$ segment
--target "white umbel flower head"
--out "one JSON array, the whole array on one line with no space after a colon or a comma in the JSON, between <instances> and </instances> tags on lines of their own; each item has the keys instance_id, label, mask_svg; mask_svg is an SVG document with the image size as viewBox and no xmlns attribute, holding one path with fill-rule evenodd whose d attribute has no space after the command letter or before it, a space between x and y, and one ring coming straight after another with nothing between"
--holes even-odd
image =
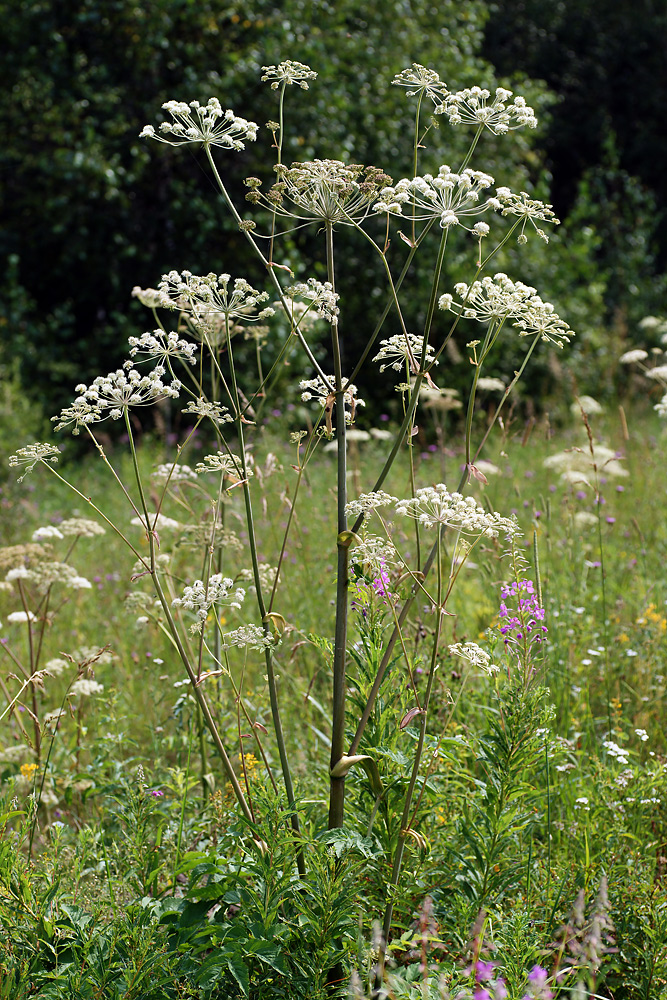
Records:
<instances>
[{"instance_id":1,"label":"white umbel flower head","mask_svg":"<svg viewBox=\"0 0 667 1000\"><path fill-rule=\"evenodd\" d=\"M633 349L626 352L618 359L621 364L631 364L641 362L648 358L648 352L642 349Z\"/></svg>"},{"instance_id":2,"label":"white umbel flower head","mask_svg":"<svg viewBox=\"0 0 667 1000\"><path fill-rule=\"evenodd\" d=\"M423 337L408 333L407 335L401 334L380 341L381 349L373 358L374 362L381 361L386 362L380 365L380 373L387 368L391 368L397 371L404 371L407 362L413 375L419 371L422 352ZM434 358L434 350L431 345L427 345L425 363L427 365L437 364Z\"/></svg>"},{"instance_id":3,"label":"white umbel flower head","mask_svg":"<svg viewBox=\"0 0 667 1000\"><path fill-rule=\"evenodd\" d=\"M505 186L496 189L495 197L490 200L490 206L504 216L516 216L523 220L517 241L521 246L527 242L525 231L526 224L529 222L537 234L543 241L548 243L549 238L545 231L536 225L536 221L549 223L556 225L560 224L553 211L551 205L532 198L525 192L515 193Z\"/></svg>"},{"instance_id":4,"label":"white umbel flower head","mask_svg":"<svg viewBox=\"0 0 667 1000\"><path fill-rule=\"evenodd\" d=\"M221 647L223 649L234 647L257 649L264 649L272 647L274 643L273 637L265 632L263 628L254 624L247 624L223 635Z\"/></svg>"},{"instance_id":5,"label":"white umbel flower head","mask_svg":"<svg viewBox=\"0 0 667 1000\"><path fill-rule=\"evenodd\" d=\"M60 451L58 447L48 443L34 443L20 449L8 458L8 463L10 467L25 466L25 471L17 482L22 482L26 475L33 471L36 465L41 462L52 464L56 464L60 455Z\"/></svg>"},{"instance_id":6,"label":"white umbel flower head","mask_svg":"<svg viewBox=\"0 0 667 1000\"><path fill-rule=\"evenodd\" d=\"M487 128L495 134L500 135L525 126L534 129L537 125L537 119L532 108L527 105L523 97L517 96L512 103L508 103L514 92L500 87L496 89L493 101L489 104L490 91L477 86L447 95L441 107L436 108L436 113L446 113L452 125L466 124Z\"/></svg>"},{"instance_id":7,"label":"white umbel flower head","mask_svg":"<svg viewBox=\"0 0 667 1000\"><path fill-rule=\"evenodd\" d=\"M206 586L202 580L196 580L193 585L185 587L181 598L175 598L172 602L172 606L194 611L201 621L205 621L208 615L209 609L215 604L220 604L239 609L245 597L245 590L241 588L234 588L234 583L232 579L223 577L222 574L212 574Z\"/></svg>"},{"instance_id":8,"label":"white umbel flower head","mask_svg":"<svg viewBox=\"0 0 667 1000\"><path fill-rule=\"evenodd\" d=\"M105 690L103 685L91 679L81 678L72 685L70 690L70 694L75 697L86 697L97 694L100 694Z\"/></svg>"},{"instance_id":9,"label":"white umbel flower head","mask_svg":"<svg viewBox=\"0 0 667 1000\"><path fill-rule=\"evenodd\" d=\"M460 173L455 172L446 164L440 167L437 176L429 174L411 179L405 178L398 181L396 185L384 187L374 206L374 211L403 216L420 221L438 219L441 229L461 224L466 229L463 220L468 217L480 215L491 207L488 199L481 199L482 192L493 185L494 179L488 174L467 168ZM475 235L487 235L482 230Z\"/></svg>"},{"instance_id":10,"label":"white umbel flower head","mask_svg":"<svg viewBox=\"0 0 667 1000\"><path fill-rule=\"evenodd\" d=\"M54 525L38 527L32 534L32 542L46 541L54 539L62 539L64 536L60 530Z\"/></svg>"},{"instance_id":11,"label":"white umbel flower head","mask_svg":"<svg viewBox=\"0 0 667 1000\"><path fill-rule=\"evenodd\" d=\"M335 400L335 381L333 376L327 377L326 383L320 375L313 379L305 379L300 381L299 385L302 401L307 402L314 400L318 401L328 414L327 425L330 430L330 417ZM343 379L344 406L350 409L346 414L347 422L353 422L356 408L360 406L365 406L364 400L357 398L357 386L348 382L347 379Z\"/></svg>"},{"instance_id":12,"label":"white umbel flower head","mask_svg":"<svg viewBox=\"0 0 667 1000\"><path fill-rule=\"evenodd\" d=\"M55 429L60 430L72 425L72 434L78 435L81 427L109 418L120 419L131 407L150 405L166 397L177 398L182 384L175 378L168 385L162 381L163 369L158 367L143 377L131 366L132 362L126 362L126 370L119 369L106 376L98 376L89 387L84 384L75 387L79 394L71 406L64 408L59 415L52 418L56 423Z\"/></svg>"},{"instance_id":13,"label":"white umbel flower head","mask_svg":"<svg viewBox=\"0 0 667 1000\"><path fill-rule=\"evenodd\" d=\"M286 289L286 293L292 300L298 297L311 304L307 308L314 310L318 317L325 319L331 323L336 323L339 312L337 303L340 296L333 291L333 285L329 282L321 282L314 278L310 278L306 283L300 282Z\"/></svg>"},{"instance_id":14,"label":"white umbel flower head","mask_svg":"<svg viewBox=\"0 0 667 1000\"><path fill-rule=\"evenodd\" d=\"M352 225L357 224L366 218L381 188L391 182L391 178L377 167L343 163L339 160L325 159L316 159L311 161L295 162L289 167L282 165L275 167L279 179L264 196L260 191L261 181L255 177L247 178L245 183L250 189L245 199L254 204L260 203L279 215L309 222L314 221Z\"/></svg>"},{"instance_id":15,"label":"white umbel flower head","mask_svg":"<svg viewBox=\"0 0 667 1000\"><path fill-rule=\"evenodd\" d=\"M417 490L415 497L397 501L396 509L400 514L414 518L426 528L445 526L455 528L463 533L493 538L498 537L500 533L510 536L520 533L516 521L494 512L489 512L479 505L473 497L465 497L458 493L449 493L444 483Z\"/></svg>"},{"instance_id":16,"label":"white umbel flower head","mask_svg":"<svg viewBox=\"0 0 667 1000\"><path fill-rule=\"evenodd\" d=\"M439 308L450 311L467 319L474 319L485 324L502 321L508 318L518 317L525 308L527 303L537 297L536 289L521 282L513 282L504 272L499 272L492 276L487 276L468 285L462 282L455 285L455 293L462 301L456 302L451 294L444 294L439 299Z\"/></svg>"},{"instance_id":17,"label":"white umbel flower head","mask_svg":"<svg viewBox=\"0 0 667 1000\"><path fill-rule=\"evenodd\" d=\"M225 273L217 275L213 272L203 276L198 276L187 270L180 272L173 270L161 277L159 289L164 297L163 302L169 302L171 308L191 314L194 321L203 323L210 322L211 315L217 315L229 321L236 319L246 322L252 322L273 315L274 310L269 307L257 312L258 308L269 298L268 293L257 291L243 278L237 278L232 281L231 276Z\"/></svg>"},{"instance_id":18,"label":"white umbel flower head","mask_svg":"<svg viewBox=\"0 0 667 1000\"><path fill-rule=\"evenodd\" d=\"M461 657L467 660L474 666L479 666L487 673L491 675L499 671L498 665L491 663L491 656L474 642L466 642L453 644L448 647L450 653Z\"/></svg>"},{"instance_id":19,"label":"white umbel flower head","mask_svg":"<svg viewBox=\"0 0 667 1000\"><path fill-rule=\"evenodd\" d=\"M374 510L391 504L398 503L398 499L382 491L376 491L366 494L362 494L355 500L348 502L345 507L345 513L347 517L356 517L362 514L367 514Z\"/></svg>"},{"instance_id":20,"label":"white umbel flower head","mask_svg":"<svg viewBox=\"0 0 667 1000\"><path fill-rule=\"evenodd\" d=\"M270 81L271 89L276 90L282 85L296 85L305 90L309 89L308 80L314 80L318 74L307 65L297 61L287 60L277 65L263 66L261 80L265 82Z\"/></svg>"},{"instance_id":21,"label":"white umbel flower head","mask_svg":"<svg viewBox=\"0 0 667 1000\"><path fill-rule=\"evenodd\" d=\"M106 533L106 529L96 521L86 518L76 517L67 519L61 522L58 527L63 536L92 537L98 535L102 535Z\"/></svg>"},{"instance_id":22,"label":"white umbel flower head","mask_svg":"<svg viewBox=\"0 0 667 1000\"><path fill-rule=\"evenodd\" d=\"M205 106L196 101L187 103L174 101L165 102L162 106L171 116L174 121L161 123L157 132L152 125L146 125L140 134L141 138L151 138L175 146L192 142L201 142L207 147L216 146L228 149L241 150L245 148L244 140L256 140L258 128L256 124L236 115L229 109L224 111L216 98L211 98Z\"/></svg>"},{"instance_id":23,"label":"white umbel flower head","mask_svg":"<svg viewBox=\"0 0 667 1000\"><path fill-rule=\"evenodd\" d=\"M131 358L141 354L146 356L144 360L156 360L161 363L166 363L166 358L178 358L191 365L196 364L196 358L197 346L181 338L175 333L166 333L159 329L152 333L146 332L140 337L129 337L129 344L131 348L129 353Z\"/></svg>"},{"instance_id":24,"label":"white umbel flower head","mask_svg":"<svg viewBox=\"0 0 667 1000\"><path fill-rule=\"evenodd\" d=\"M396 75L392 81L393 85L407 87L407 97L420 96L418 97L429 96L436 106L441 106L448 93L447 86L440 78L438 73L418 63L413 63L411 67L405 69Z\"/></svg>"}]
</instances>

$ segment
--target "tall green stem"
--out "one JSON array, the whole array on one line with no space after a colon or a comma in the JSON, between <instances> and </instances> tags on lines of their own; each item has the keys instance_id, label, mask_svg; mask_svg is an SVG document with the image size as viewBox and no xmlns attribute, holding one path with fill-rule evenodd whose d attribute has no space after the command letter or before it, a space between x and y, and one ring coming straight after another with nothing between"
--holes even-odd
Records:
<instances>
[{"instance_id":1,"label":"tall green stem","mask_svg":"<svg viewBox=\"0 0 667 1000\"><path fill-rule=\"evenodd\" d=\"M347 467L346 444L345 387L343 381L339 334L337 320L336 316L331 325L335 391L335 408L337 451L337 564L336 611L333 662L332 731L330 767L332 771L344 753L345 725L347 620L348 616L348 559L350 542L347 536L347 519L345 511L347 500ZM342 826L344 811L345 777L330 777L329 826L330 830ZM326 223L326 240L328 280L335 292L335 276L332 223Z\"/></svg>"}]
</instances>

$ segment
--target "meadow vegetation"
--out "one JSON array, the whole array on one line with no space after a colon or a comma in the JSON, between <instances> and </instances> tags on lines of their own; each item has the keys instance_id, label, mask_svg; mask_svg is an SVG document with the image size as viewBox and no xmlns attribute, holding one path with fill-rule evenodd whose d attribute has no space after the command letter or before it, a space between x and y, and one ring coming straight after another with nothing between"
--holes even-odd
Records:
<instances>
[{"instance_id":1,"label":"meadow vegetation","mask_svg":"<svg viewBox=\"0 0 667 1000\"><path fill-rule=\"evenodd\" d=\"M332 159L282 163L286 106L316 75L300 62L264 67L264 80L276 93L276 117L261 134L277 165L246 181L247 205L232 199L224 182L236 151L258 137L257 125L219 106L167 102L162 126L144 128L144 138L203 147L221 198L257 260L254 276L171 271L135 297L151 311L152 331L131 338L125 367L81 385L54 423L89 443L89 451L45 441L12 448L3 484L0 560L1 696L0 997L425 998L480 1000L601 997L652 1000L667 996L667 750L664 733L667 627L664 500L665 323L650 316L642 326L646 344L612 364L625 396L602 406L566 378L553 401L521 395L521 375L535 358L567 351L575 334L537 289L496 268L557 221L548 205L473 167L489 132L494 142L536 122L533 110L509 91L449 90L435 72L414 63L393 81L406 92L415 133L407 180ZM352 357L344 281L338 284L337 241L345 226L379 263L387 282L364 348ZM282 231L309 224L322 244L317 277L293 273ZM468 129L469 149L452 168L428 159L433 115L441 128ZM430 289L406 324L412 259L430 254ZM443 288L443 261L451 243L468 263L468 280ZM366 385L377 402L363 407Z\"/></svg>"}]
</instances>

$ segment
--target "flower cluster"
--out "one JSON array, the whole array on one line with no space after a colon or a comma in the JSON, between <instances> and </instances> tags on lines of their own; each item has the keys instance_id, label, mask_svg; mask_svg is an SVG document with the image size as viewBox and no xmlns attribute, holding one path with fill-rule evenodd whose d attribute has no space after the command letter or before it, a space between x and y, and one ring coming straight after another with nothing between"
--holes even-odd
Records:
<instances>
[{"instance_id":1,"label":"flower cluster","mask_svg":"<svg viewBox=\"0 0 667 1000\"><path fill-rule=\"evenodd\" d=\"M436 107L441 107L443 101L448 95L447 86L440 78L438 73L418 63L413 63L411 67L404 69L394 77L391 84L407 87L407 97L420 96L418 97L429 96Z\"/></svg>"},{"instance_id":2,"label":"flower cluster","mask_svg":"<svg viewBox=\"0 0 667 1000\"><path fill-rule=\"evenodd\" d=\"M487 276L470 284L460 282L455 285L455 293L463 302L456 302L451 294L444 294L439 299L439 308L450 311L467 319L473 319L485 324L502 322L507 318L514 318L521 315L526 303L537 295L536 289L521 282L514 282L503 272L499 272L492 276Z\"/></svg>"},{"instance_id":3,"label":"flower cluster","mask_svg":"<svg viewBox=\"0 0 667 1000\"><path fill-rule=\"evenodd\" d=\"M182 412L185 414L194 414L201 418L209 418L213 423L220 424L233 422L233 418L226 407L217 402L208 400L200 396L197 400L190 400L187 406Z\"/></svg>"},{"instance_id":4,"label":"flower cluster","mask_svg":"<svg viewBox=\"0 0 667 1000\"><path fill-rule=\"evenodd\" d=\"M180 381L175 379L168 385L162 382L163 369L158 367L147 375L141 376L134 368L130 368L131 362L126 362L126 370L119 369L106 376L98 376L89 387L82 383L75 388L78 394L71 406L64 408L59 415L52 418L56 423L55 430L60 430L71 425L73 435L79 434L80 428L108 418L120 419L130 407L149 405L167 397L177 398L181 387Z\"/></svg>"},{"instance_id":5,"label":"flower cluster","mask_svg":"<svg viewBox=\"0 0 667 1000\"><path fill-rule=\"evenodd\" d=\"M547 234L536 225L536 220L556 225L560 224L553 211L551 206L531 197L525 192L515 193L506 187L496 188L496 195L492 202L491 206L503 216L517 216L523 220L517 242L522 245L528 241L525 232L526 223L530 222L537 235L546 242L550 241Z\"/></svg>"},{"instance_id":6,"label":"flower cluster","mask_svg":"<svg viewBox=\"0 0 667 1000\"><path fill-rule=\"evenodd\" d=\"M374 204L374 211L406 216L418 220L438 219L441 228L462 224L461 220L466 217L479 215L494 207L489 199L480 201L481 193L494 183L494 178L485 173L467 168L457 174L447 165L442 165L435 177L429 174L411 179L403 178L394 186L384 187L380 193L380 199ZM487 235L488 225L482 230L469 230L478 235Z\"/></svg>"},{"instance_id":7,"label":"flower cluster","mask_svg":"<svg viewBox=\"0 0 667 1000\"><path fill-rule=\"evenodd\" d=\"M256 124L237 116L230 110L223 111L219 101L212 97L204 107L197 100L188 103L173 101L165 102L162 106L171 116L173 121L160 123L159 134L152 125L146 125L139 136L143 138L152 138L175 146L190 142L203 142L207 147L216 146L228 149L241 150L245 148L244 140L255 141L258 128Z\"/></svg>"},{"instance_id":8,"label":"flower cluster","mask_svg":"<svg viewBox=\"0 0 667 1000\"><path fill-rule=\"evenodd\" d=\"M211 323L211 317L222 317L227 320L238 319L248 322L262 319L273 314L274 310L270 307L264 308L258 313L257 308L270 297L267 292L260 292L255 289L243 278L235 278L232 285L231 275L225 273L218 275L212 272L204 276L197 276L186 270L180 272L173 270L167 274L163 275L159 284L159 292L163 295L162 304L168 304L173 308L190 314L194 322L206 325Z\"/></svg>"},{"instance_id":9,"label":"flower cluster","mask_svg":"<svg viewBox=\"0 0 667 1000\"><path fill-rule=\"evenodd\" d=\"M239 609L245 597L245 591L242 587L233 589L234 583L232 579L223 577L222 574L212 574L206 586L202 580L196 580L192 586L185 586L183 596L172 601L172 606L194 611L201 621L205 621L211 607L215 604L225 603L227 606Z\"/></svg>"},{"instance_id":10,"label":"flower cluster","mask_svg":"<svg viewBox=\"0 0 667 1000\"><path fill-rule=\"evenodd\" d=\"M287 293L292 299L299 297L311 304L306 308L314 310L318 317L326 319L331 323L336 323L339 312L338 303L339 295L334 292L330 282L321 282L311 277L307 283L300 282L288 288ZM294 316L294 310L291 311Z\"/></svg>"},{"instance_id":11,"label":"flower cluster","mask_svg":"<svg viewBox=\"0 0 667 1000\"><path fill-rule=\"evenodd\" d=\"M284 165L277 165L278 180L264 197L259 190L261 183L257 178L248 178L245 183L250 189L245 199L255 204L262 202L267 207L278 214L306 221L324 221L329 223L355 224L366 217L381 188L392 181L389 176L376 167L354 164L348 165L339 160L325 159L316 159L311 161L293 163L289 168Z\"/></svg>"},{"instance_id":12,"label":"flower cluster","mask_svg":"<svg viewBox=\"0 0 667 1000\"><path fill-rule=\"evenodd\" d=\"M489 105L490 91L475 86L455 93L448 93L440 107L436 107L436 113L443 113L447 115L451 125L466 124L484 127L499 135L524 126L535 128L537 124L537 119L532 108L527 105L523 97L517 96L512 103L508 105L509 100L513 95L513 91L498 87L493 100Z\"/></svg>"},{"instance_id":13,"label":"flower cluster","mask_svg":"<svg viewBox=\"0 0 667 1000\"><path fill-rule=\"evenodd\" d=\"M57 446L47 443L35 443L16 450L18 451L9 457L8 461L9 467L25 466L25 470L22 476L17 481L22 482L26 475L33 471L35 465L41 462L52 464L56 464L60 456L60 451Z\"/></svg>"},{"instance_id":14,"label":"flower cluster","mask_svg":"<svg viewBox=\"0 0 667 1000\"><path fill-rule=\"evenodd\" d=\"M395 335L380 341L380 351L373 357L373 361L382 361L387 362L380 365L380 373L387 368L391 368L397 371L403 371L408 363L411 373L416 374L420 369L420 363L422 354L423 338L412 333ZM434 349L427 344L425 361L425 365L438 364L434 357Z\"/></svg>"},{"instance_id":15,"label":"flower cluster","mask_svg":"<svg viewBox=\"0 0 667 1000\"><path fill-rule=\"evenodd\" d=\"M551 455L543 461L544 468L552 470L560 474L561 480L574 484L579 483L592 488L594 479L601 474L607 477L625 477L629 475L628 470L621 465L619 453L600 443L595 443L592 454L590 449L571 448Z\"/></svg>"},{"instance_id":16,"label":"flower cluster","mask_svg":"<svg viewBox=\"0 0 667 1000\"><path fill-rule=\"evenodd\" d=\"M351 551L350 558L351 564L374 576L378 576L388 568L396 567L397 561L397 551L393 544L387 539L371 534L366 534ZM346 514L351 517L350 503L346 507ZM356 514L360 512L358 506L355 506ZM353 504L358 505L360 501L352 501Z\"/></svg>"},{"instance_id":17,"label":"flower cluster","mask_svg":"<svg viewBox=\"0 0 667 1000\"><path fill-rule=\"evenodd\" d=\"M97 522L91 519L78 517L63 520L58 526L62 536L92 537L105 534L107 530Z\"/></svg>"},{"instance_id":18,"label":"flower cluster","mask_svg":"<svg viewBox=\"0 0 667 1000\"><path fill-rule=\"evenodd\" d=\"M241 458L229 453L218 452L204 457L204 461L196 464L195 474L203 474L213 472L221 474L236 483L244 481L253 475L253 471L248 467L250 463L250 456L246 455L245 473L244 464Z\"/></svg>"},{"instance_id":19,"label":"flower cluster","mask_svg":"<svg viewBox=\"0 0 667 1000\"><path fill-rule=\"evenodd\" d=\"M334 376L328 377L326 383L320 375L313 379L301 380L299 384L302 401L307 402L313 399L318 400L325 409L329 415L335 402ZM345 412L347 422L353 422L356 408L365 405L364 400L357 398L357 388L354 384L348 383L347 379L343 379L344 405L349 407L349 413Z\"/></svg>"},{"instance_id":20,"label":"flower cluster","mask_svg":"<svg viewBox=\"0 0 667 1000\"><path fill-rule=\"evenodd\" d=\"M233 647L245 647L253 649L265 649L274 646L274 640L271 635L265 632L263 628L254 624L247 624L227 633L223 635L221 648L225 649Z\"/></svg>"},{"instance_id":21,"label":"flower cluster","mask_svg":"<svg viewBox=\"0 0 667 1000\"><path fill-rule=\"evenodd\" d=\"M270 81L271 89L276 90L281 84L288 85L296 85L305 90L309 89L308 80L314 80L318 74L307 65L297 61L287 60L277 65L263 66L261 78L262 82Z\"/></svg>"},{"instance_id":22,"label":"flower cluster","mask_svg":"<svg viewBox=\"0 0 667 1000\"><path fill-rule=\"evenodd\" d=\"M362 494L355 500L348 502L345 507L345 511L346 517L354 517L367 514L371 511L387 505L396 503L398 499L382 491L376 491L366 494Z\"/></svg>"},{"instance_id":23,"label":"flower cluster","mask_svg":"<svg viewBox=\"0 0 667 1000\"><path fill-rule=\"evenodd\" d=\"M474 642L454 643L448 647L450 653L460 656L469 661L472 665L481 667L486 673L490 675L498 672L498 666L492 663L490 655Z\"/></svg>"},{"instance_id":24,"label":"flower cluster","mask_svg":"<svg viewBox=\"0 0 667 1000\"><path fill-rule=\"evenodd\" d=\"M473 319L485 324L499 324L509 319L522 336L536 335L560 348L575 334L558 315L552 304L542 300L534 288L519 281L514 282L502 271L492 276L487 276L468 285L462 282L455 285L456 295L463 301L457 302L449 292L439 298L439 308L450 311L466 319Z\"/></svg>"},{"instance_id":25,"label":"flower cluster","mask_svg":"<svg viewBox=\"0 0 667 1000\"><path fill-rule=\"evenodd\" d=\"M138 353L146 355L146 360L157 360L161 363L165 363L168 357L176 357L192 365L196 364L196 346L178 337L176 333L167 334L158 328L152 333L146 332L140 337L130 337L128 341L131 348L129 357L135 357Z\"/></svg>"},{"instance_id":26,"label":"flower cluster","mask_svg":"<svg viewBox=\"0 0 667 1000\"><path fill-rule=\"evenodd\" d=\"M530 644L543 641L548 630L544 625L538 624L544 621L545 611L540 607L538 598L532 581L525 579L504 586L501 590L501 601L498 617L504 621L498 628L504 637L505 647L521 644L525 647ZM505 601L511 598L517 598L517 607L516 614L510 613Z\"/></svg>"},{"instance_id":27,"label":"flower cluster","mask_svg":"<svg viewBox=\"0 0 667 1000\"><path fill-rule=\"evenodd\" d=\"M498 537L501 532L508 536L513 536L519 531L516 521L502 516L495 512L490 512L481 507L473 497L465 497L456 492L450 494L444 484L438 484L433 487L427 487L417 490L414 498L396 501L396 509L400 514L414 518L425 527L446 526L455 528L463 533L493 538Z\"/></svg>"}]
</instances>

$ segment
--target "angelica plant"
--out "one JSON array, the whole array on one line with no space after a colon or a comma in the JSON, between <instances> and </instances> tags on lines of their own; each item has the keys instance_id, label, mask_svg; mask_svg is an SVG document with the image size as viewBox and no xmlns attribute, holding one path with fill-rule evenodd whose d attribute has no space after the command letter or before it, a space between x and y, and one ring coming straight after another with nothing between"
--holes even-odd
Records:
<instances>
[{"instance_id":1,"label":"angelica plant","mask_svg":"<svg viewBox=\"0 0 667 1000\"><path fill-rule=\"evenodd\" d=\"M573 332L534 288L504 274L487 274L498 252L513 236L522 246L532 230L546 240L545 225L557 224L551 206L497 183L489 174L470 165L486 130L498 136L537 122L523 99L499 88L494 96L479 87L451 94L436 72L415 64L392 81L416 99L412 164L361 165L327 158L283 163L287 87L309 88L317 76L308 66L290 61L263 68L263 78L277 94L277 121L270 121L275 179L247 178L246 205L237 205L223 179L233 167L228 158L261 135L258 126L212 98L205 104L171 100L162 105L168 120L144 127L141 137L178 147L202 147L223 204L248 242L258 270L248 277L216 272L196 275L182 259L151 288L132 293L151 311L151 331L130 339L128 356L121 369L77 387L75 400L55 418L56 430L88 435L127 506L128 525L110 525L136 558L132 582L153 587L140 617L167 635L215 747L240 812L251 826L257 822L249 775L239 776L227 730L213 711L213 682L233 691L239 741L251 725L259 754L275 788L281 779L295 841L295 862L302 877L307 869L301 830L303 818L283 716L277 668L286 669L285 636L301 625L285 621L280 602L287 549L306 466L325 440L336 448L336 470L331 492L336 528L320 547L335 561L333 638L322 639L331 669L328 829L344 827L346 777L362 765L374 781L373 757L363 738L389 664L410 674L409 614L417 597L435 614L424 657L426 683L398 724L401 731L416 723L413 751L390 844L384 940L391 932L394 897L408 843L420 840L416 825L426 780L434 684L449 630L451 594L469 554L489 546L498 552L519 531L512 517L483 507L469 492L484 477L475 463L487 439L474 443L472 413L481 374L492 350L504 337L528 338L526 359L497 406L493 425L535 349L567 344ZM421 483L411 460L409 497L395 498L383 489L394 464L413 438L419 407L436 394L447 345L467 318L484 324L483 340L470 344L473 373L467 409L465 467L458 483ZM300 370L291 391L313 410L309 427L296 434L295 476L277 566L262 561L264 527L251 448L257 436L257 411L267 404L276 374L287 359ZM365 482L357 497L348 495L348 443L356 422L362 420L364 385L378 376L402 380L403 415L378 476ZM387 286L375 326L356 360L343 354L342 339L352 322L337 269L339 228L345 227L381 264ZM373 634L373 667L362 699L351 713L348 695L351 578L369 576L372 593L385 603L386 616ZM136 447L136 408L155 405L177 407L194 423L172 462L161 464L152 482L143 477ZM433 163L423 142L423 101L454 127L473 128L469 150L459 165ZM256 380L237 365L237 338L261 322L270 331L277 311L289 332L267 372L258 359ZM408 330L403 303L412 293L408 271L416 254L425 255L430 231L439 234L421 329ZM317 277L295 282L290 265L281 261L281 222L291 230L310 225L318 246ZM276 764L241 684L248 656L262 662L268 690ZM124 483L105 451L99 428L106 420L120 421L127 435L135 480ZM443 266L450 240L463 240L470 250L470 280L449 292L442 290ZM19 451L10 462L30 472L39 464L55 475L56 448L37 443ZM216 443L211 453L189 466L182 461L200 428ZM232 544L226 509L243 521L245 543ZM410 521L415 544L398 546L394 521ZM455 651L472 663L481 659L468 642ZM84 498L110 526L103 499ZM327 330L329 363L322 362L317 342ZM411 234L393 239L394 228L408 220ZM380 525L381 536L367 532L371 517ZM412 174L394 183L387 170ZM198 558L180 556L199 542Z\"/></svg>"}]
</instances>

